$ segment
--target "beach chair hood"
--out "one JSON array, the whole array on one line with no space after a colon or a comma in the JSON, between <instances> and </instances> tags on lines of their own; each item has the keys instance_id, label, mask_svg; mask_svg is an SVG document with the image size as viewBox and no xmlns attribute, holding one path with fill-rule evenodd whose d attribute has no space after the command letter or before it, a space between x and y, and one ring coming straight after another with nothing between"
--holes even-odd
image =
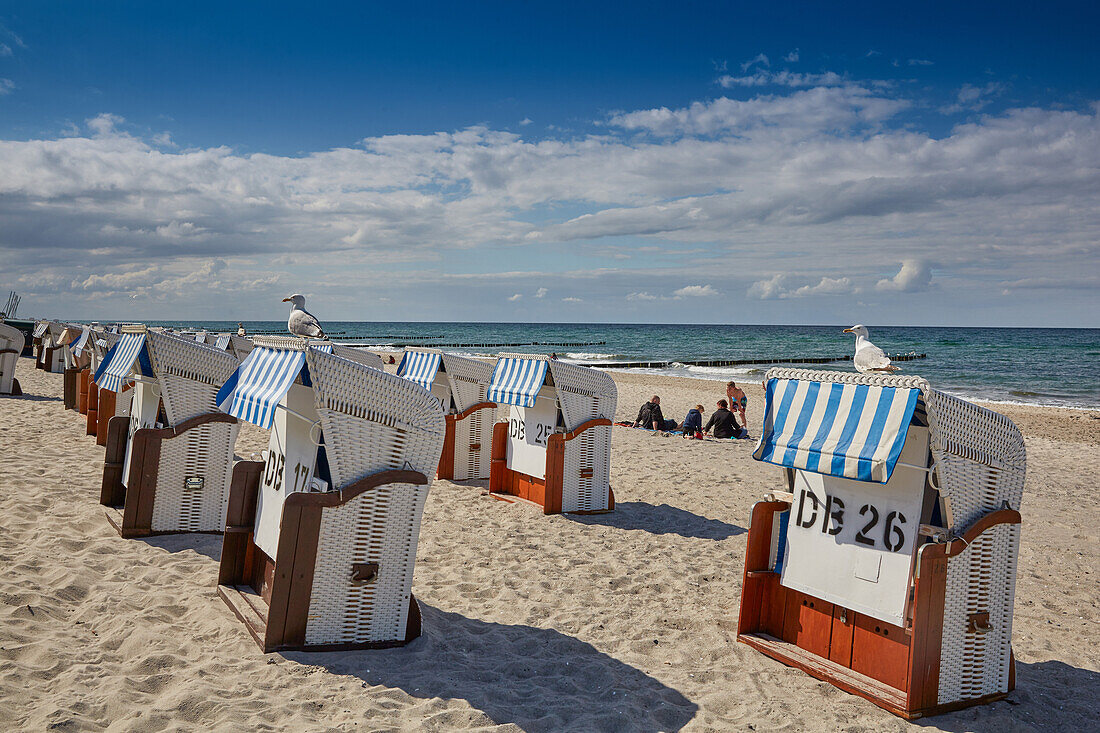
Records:
<instances>
[{"instance_id":1,"label":"beach chair hood","mask_svg":"<svg viewBox=\"0 0 1100 733\"><path fill-rule=\"evenodd\" d=\"M122 333L118 340L107 352L94 376L95 383L104 389L119 392L124 382L128 380L136 369L141 376L154 377L152 364L146 346L146 328L142 325L128 325L122 327Z\"/></svg>"}]
</instances>

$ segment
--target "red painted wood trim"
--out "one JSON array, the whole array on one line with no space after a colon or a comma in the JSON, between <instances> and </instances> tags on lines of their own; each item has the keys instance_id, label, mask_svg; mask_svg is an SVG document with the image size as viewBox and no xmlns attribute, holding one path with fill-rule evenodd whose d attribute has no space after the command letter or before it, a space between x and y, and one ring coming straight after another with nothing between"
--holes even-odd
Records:
<instances>
[{"instance_id":1,"label":"red painted wood trim","mask_svg":"<svg viewBox=\"0 0 1100 733\"><path fill-rule=\"evenodd\" d=\"M461 420L466 418L475 412L482 409L496 408L498 403L485 401L475 404L465 410L448 417L452 417L456 420Z\"/></svg>"},{"instance_id":2,"label":"red painted wood trim","mask_svg":"<svg viewBox=\"0 0 1100 733\"><path fill-rule=\"evenodd\" d=\"M776 512L785 510L788 506L785 502L771 502L759 501L753 507L746 550L738 628L738 634L747 634L756 633L762 630L761 619L766 579L752 574L762 571L767 571L770 554L771 535L773 516Z\"/></svg>"},{"instance_id":3,"label":"red painted wood trim","mask_svg":"<svg viewBox=\"0 0 1100 733\"><path fill-rule=\"evenodd\" d=\"M507 467L506 463L508 432L508 424L503 422L494 423L492 434L489 493L508 493L505 489Z\"/></svg>"},{"instance_id":4,"label":"red painted wood trim","mask_svg":"<svg viewBox=\"0 0 1100 733\"><path fill-rule=\"evenodd\" d=\"M97 409L97 415L102 417L97 417L96 436L96 445L107 446L108 427L111 419L115 417L115 411L117 406L116 397L116 393L110 390L101 389L99 392L99 405Z\"/></svg>"},{"instance_id":5,"label":"red painted wood trim","mask_svg":"<svg viewBox=\"0 0 1100 733\"><path fill-rule=\"evenodd\" d=\"M940 670L943 622L946 591L947 560L943 557L933 557L922 553L915 584L912 615L913 623L907 690L907 707L912 710L928 708L937 705Z\"/></svg>"},{"instance_id":6,"label":"red painted wood trim","mask_svg":"<svg viewBox=\"0 0 1100 733\"><path fill-rule=\"evenodd\" d=\"M422 486L429 483L428 477L419 472L408 470L386 470L369 475L340 490L325 492L293 492L287 495L283 506L308 507L336 507L344 504L363 493L387 484L410 484Z\"/></svg>"},{"instance_id":7,"label":"red painted wood trim","mask_svg":"<svg viewBox=\"0 0 1100 733\"><path fill-rule=\"evenodd\" d=\"M611 420L603 418L596 418L583 423L572 431L563 434L563 439L567 441L572 440L588 429L600 426L610 426L613 424Z\"/></svg>"},{"instance_id":8,"label":"red painted wood trim","mask_svg":"<svg viewBox=\"0 0 1100 733\"><path fill-rule=\"evenodd\" d=\"M448 414L445 418L445 437L439 463L437 469L437 476L441 479L452 479L454 475L455 447L455 435L456 431L455 422L455 416Z\"/></svg>"},{"instance_id":9,"label":"red painted wood trim","mask_svg":"<svg viewBox=\"0 0 1100 733\"><path fill-rule=\"evenodd\" d=\"M227 423L234 424L238 422L237 418L226 413L220 412L212 412L198 415L182 422L175 427L159 428L144 428L139 432L147 432L150 436L162 439L169 439L177 437L190 430L209 423Z\"/></svg>"},{"instance_id":10,"label":"red painted wood trim","mask_svg":"<svg viewBox=\"0 0 1100 733\"><path fill-rule=\"evenodd\" d=\"M88 386L87 397L87 408L86 435L97 435L98 408L99 402L99 390L94 381L90 381Z\"/></svg>"},{"instance_id":11,"label":"red painted wood trim","mask_svg":"<svg viewBox=\"0 0 1100 733\"><path fill-rule=\"evenodd\" d=\"M80 414L86 414L88 409L88 391L90 380L90 368L83 368L79 373L78 378L77 405L77 409Z\"/></svg>"},{"instance_id":12,"label":"red painted wood trim","mask_svg":"<svg viewBox=\"0 0 1100 733\"><path fill-rule=\"evenodd\" d=\"M129 419L125 416L116 416L108 419L105 434L105 444L106 448L100 499L101 504L107 506L118 506L124 503L125 497L125 489L122 484L122 469L125 456Z\"/></svg>"},{"instance_id":13,"label":"red painted wood trim","mask_svg":"<svg viewBox=\"0 0 1100 733\"><path fill-rule=\"evenodd\" d=\"M544 514L557 514L562 512L563 494L565 441L569 439L562 434L552 434L547 441L544 485L545 491L543 505ZM588 423L578 429L577 433L585 429Z\"/></svg>"}]
</instances>

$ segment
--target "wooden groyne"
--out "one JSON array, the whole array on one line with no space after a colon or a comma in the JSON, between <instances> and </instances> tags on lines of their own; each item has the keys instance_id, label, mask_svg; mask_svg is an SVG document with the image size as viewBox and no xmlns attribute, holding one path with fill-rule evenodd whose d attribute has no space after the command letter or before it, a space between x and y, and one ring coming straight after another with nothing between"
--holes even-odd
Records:
<instances>
[{"instance_id":1,"label":"wooden groyne","mask_svg":"<svg viewBox=\"0 0 1100 733\"><path fill-rule=\"evenodd\" d=\"M677 365L688 366L719 367L755 365L790 364L821 364L853 360L851 354L835 357L798 357L763 359L705 360L683 360L639 362L602 362L585 364L589 366L607 368L666 368ZM926 354L909 353L911 354L887 354L891 361L908 361L927 358Z\"/></svg>"}]
</instances>

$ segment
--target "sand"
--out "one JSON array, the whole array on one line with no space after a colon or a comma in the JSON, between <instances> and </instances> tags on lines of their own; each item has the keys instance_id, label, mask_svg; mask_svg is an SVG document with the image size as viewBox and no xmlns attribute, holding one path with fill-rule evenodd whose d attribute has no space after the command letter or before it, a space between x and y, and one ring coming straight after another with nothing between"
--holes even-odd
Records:
<instances>
[{"instance_id":1,"label":"sand","mask_svg":"<svg viewBox=\"0 0 1100 733\"><path fill-rule=\"evenodd\" d=\"M221 538L207 535L121 540L97 506L103 453L85 433L83 419L61 405L61 376L37 371L23 358L18 371L26 396L0 399L0 584L0 728L15 730L523 730L527 731L898 730L915 727L858 698L758 654L735 640L747 528L753 502L782 484L780 469L751 460L752 441L692 441L614 427L612 473L618 505L615 513L587 517L545 516L525 503L505 503L483 495L484 485L434 482L423 519L414 589L423 609L424 635L407 647L383 651L263 654L214 591ZM1018 689L1006 701L920 721L919 726L939 730L1095 730L1100 688L1100 550L1095 477L1100 469L1100 413L1047 408L994 406L1018 422L1027 440L1029 460L1013 639ZM660 394L666 416L680 418L699 401L710 411L725 389L722 383L618 374L620 419L631 419L650 394ZM266 434L247 425L237 445L244 457L266 446ZM759 385L748 384L750 430L759 433L762 397Z\"/></svg>"}]
</instances>

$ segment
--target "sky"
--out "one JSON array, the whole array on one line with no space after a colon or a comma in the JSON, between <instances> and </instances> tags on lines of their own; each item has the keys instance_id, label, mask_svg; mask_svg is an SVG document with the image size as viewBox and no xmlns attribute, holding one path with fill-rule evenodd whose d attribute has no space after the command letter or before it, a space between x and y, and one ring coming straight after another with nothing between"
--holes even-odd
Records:
<instances>
[{"instance_id":1,"label":"sky","mask_svg":"<svg viewBox=\"0 0 1100 733\"><path fill-rule=\"evenodd\" d=\"M1100 7L1095 3L588 3L421 2L394 8L379 3L280 3L0 2L0 290L23 294L20 315L109 320L279 320L287 312L281 298L301 292L321 320L848 324L1100 327Z\"/></svg>"}]
</instances>

